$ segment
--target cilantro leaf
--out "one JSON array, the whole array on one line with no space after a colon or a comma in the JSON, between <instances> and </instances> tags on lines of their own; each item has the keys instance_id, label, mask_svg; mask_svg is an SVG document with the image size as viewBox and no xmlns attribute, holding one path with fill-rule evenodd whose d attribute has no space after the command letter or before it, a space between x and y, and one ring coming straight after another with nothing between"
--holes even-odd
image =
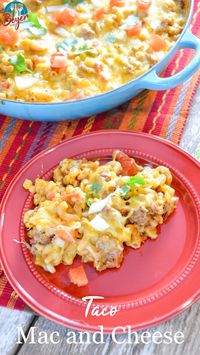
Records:
<instances>
[{"instance_id":1,"label":"cilantro leaf","mask_svg":"<svg viewBox=\"0 0 200 355\"><path fill-rule=\"evenodd\" d=\"M69 38L64 40L60 42L58 42L56 43L56 47L57 51L61 51L62 50L66 52L71 52L75 47L78 43L78 39L76 38Z\"/></svg>"},{"instance_id":2,"label":"cilantro leaf","mask_svg":"<svg viewBox=\"0 0 200 355\"><path fill-rule=\"evenodd\" d=\"M13 64L14 69L14 73L17 74L18 74L25 71L28 72L33 73L26 65L25 61L25 57L21 54L16 55L10 58L8 61L12 66Z\"/></svg>"},{"instance_id":3,"label":"cilantro leaf","mask_svg":"<svg viewBox=\"0 0 200 355\"><path fill-rule=\"evenodd\" d=\"M88 52L94 50L91 48L89 48L87 42L85 41L81 38L73 37L75 38L69 38L62 41L56 43L56 47L57 51L63 51L67 53L75 54L79 54L84 52Z\"/></svg>"},{"instance_id":4,"label":"cilantro leaf","mask_svg":"<svg viewBox=\"0 0 200 355\"><path fill-rule=\"evenodd\" d=\"M128 185L132 187L139 185L143 185L145 184L145 180L143 178L135 176L134 176L130 178L127 182Z\"/></svg>"},{"instance_id":5,"label":"cilantro leaf","mask_svg":"<svg viewBox=\"0 0 200 355\"><path fill-rule=\"evenodd\" d=\"M77 46L76 52L83 52L88 50L88 48L87 43L83 43L83 44L78 47Z\"/></svg>"},{"instance_id":6,"label":"cilantro leaf","mask_svg":"<svg viewBox=\"0 0 200 355\"><path fill-rule=\"evenodd\" d=\"M85 1L86 0L63 0L63 3L68 5L72 7L74 7L81 3Z\"/></svg>"},{"instance_id":7,"label":"cilantro leaf","mask_svg":"<svg viewBox=\"0 0 200 355\"><path fill-rule=\"evenodd\" d=\"M143 178L136 176L134 176L130 178L127 182L127 183L122 186L119 190L122 197L127 197L128 192L132 189L131 188L135 187L139 185L143 185L145 184L145 180Z\"/></svg>"},{"instance_id":8,"label":"cilantro leaf","mask_svg":"<svg viewBox=\"0 0 200 355\"><path fill-rule=\"evenodd\" d=\"M0 52L4 51L3 50L3 48L1 44L0 46Z\"/></svg>"},{"instance_id":9,"label":"cilantro leaf","mask_svg":"<svg viewBox=\"0 0 200 355\"><path fill-rule=\"evenodd\" d=\"M92 193L86 193L86 203L89 208L92 204L91 195L91 194Z\"/></svg>"},{"instance_id":10,"label":"cilantro leaf","mask_svg":"<svg viewBox=\"0 0 200 355\"><path fill-rule=\"evenodd\" d=\"M41 23L40 25L37 15L33 13L29 13L28 18L29 22L35 27L37 28L41 27Z\"/></svg>"},{"instance_id":11,"label":"cilantro leaf","mask_svg":"<svg viewBox=\"0 0 200 355\"><path fill-rule=\"evenodd\" d=\"M46 34L47 33L47 29L41 25L36 14L32 13L29 13L28 18L29 21L31 25L29 28L29 31L34 35L38 37L40 37Z\"/></svg>"},{"instance_id":12,"label":"cilantro leaf","mask_svg":"<svg viewBox=\"0 0 200 355\"><path fill-rule=\"evenodd\" d=\"M95 182L91 184L90 187L91 191L96 194L100 192L102 188L103 184L100 182Z\"/></svg>"},{"instance_id":13,"label":"cilantro leaf","mask_svg":"<svg viewBox=\"0 0 200 355\"><path fill-rule=\"evenodd\" d=\"M111 34L107 35L105 39L107 39L105 40L113 44L114 43L115 43L117 39L115 35L114 34Z\"/></svg>"},{"instance_id":14,"label":"cilantro leaf","mask_svg":"<svg viewBox=\"0 0 200 355\"><path fill-rule=\"evenodd\" d=\"M122 197L126 197L128 193L131 189L129 185L126 185L122 186L119 190Z\"/></svg>"}]
</instances>

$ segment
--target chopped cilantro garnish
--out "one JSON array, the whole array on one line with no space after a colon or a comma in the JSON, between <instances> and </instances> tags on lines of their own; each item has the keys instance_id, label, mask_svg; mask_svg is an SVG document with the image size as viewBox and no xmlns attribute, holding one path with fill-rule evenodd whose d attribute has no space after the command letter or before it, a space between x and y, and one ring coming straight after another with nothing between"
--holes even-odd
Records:
<instances>
[{"instance_id":1,"label":"chopped cilantro garnish","mask_svg":"<svg viewBox=\"0 0 200 355\"><path fill-rule=\"evenodd\" d=\"M59 51L63 50L63 51L67 52L71 52L76 46L78 42L78 39L76 38L69 38L67 39L66 39L61 42L57 42L56 45L56 49Z\"/></svg>"},{"instance_id":2,"label":"chopped cilantro garnish","mask_svg":"<svg viewBox=\"0 0 200 355\"><path fill-rule=\"evenodd\" d=\"M34 35L40 37L46 34L47 33L47 29L41 25L36 14L32 13L29 13L28 18L29 21L31 25L29 29L30 32Z\"/></svg>"},{"instance_id":3,"label":"chopped cilantro garnish","mask_svg":"<svg viewBox=\"0 0 200 355\"><path fill-rule=\"evenodd\" d=\"M89 208L92 204L91 195L91 194L92 193L86 193L86 203Z\"/></svg>"},{"instance_id":4,"label":"chopped cilantro garnish","mask_svg":"<svg viewBox=\"0 0 200 355\"><path fill-rule=\"evenodd\" d=\"M113 44L114 43L115 43L117 38L116 37L116 36L112 34L108 34L110 35L107 35L105 39L107 39L105 40Z\"/></svg>"},{"instance_id":5,"label":"chopped cilantro garnish","mask_svg":"<svg viewBox=\"0 0 200 355\"><path fill-rule=\"evenodd\" d=\"M91 184L90 187L91 191L96 194L100 192L102 188L102 186L103 186L101 182L95 182Z\"/></svg>"},{"instance_id":6,"label":"chopped cilantro garnish","mask_svg":"<svg viewBox=\"0 0 200 355\"><path fill-rule=\"evenodd\" d=\"M123 185L125 186L122 186L119 190L122 197L126 197L128 193L131 189L132 188L128 185Z\"/></svg>"},{"instance_id":7,"label":"chopped cilantro garnish","mask_svg":"<svg viewBox=\"0 0 200 355\"><path fill-rule=\"evenodd\" d=\"M66 52L64 53L79 54L85 52L90 52L94 49L88 47L88 43L82 38L72 37L74 38L69 38L62 41L56 43L56 47L57 51Z\"/></svg>"},{"instance_id":8,"label":"chopped cilantro garnish","mask_svg":"<svg viewBox=\"0 0 200 355\"><path fill-rule=\"evenodd\" d=\"M132 187L139 185L143 185L145 184L145 180L143 178L136 176L134 176L130 178L127 182L128 185Z\"/></svg>"},{"instance_id":9,"label":"chopped cilantro garnish","mask_svg":"<svg viewBox=\"0 0 200 355\"><path fill-rule=\"evenodd\" d=\"M19 73L27 71L26 72L34 73L26 66L26 65L24 56L21 54L16 55L18 56L14 56L9 59L8 62L13 65L15 74L19 74Z\"/></svg>"},{"instance_id":10,"label":"chopped cilantro garnish","mask_svg":"<svg viewBox=\"0 0 200 355\"><path fill-rule=\"evenodd\" d=\"M130 178L119 190L122 197L127 197L128 192L132 189L130 188L137 187L139 185L143 185L145 184L145 180L143 178L136 176L134 176Z\"/></svg>"},{"instance_id":11,"label":"chopped cilantro garnish","mask_svg":"<svg viewBox=\"0 0 200 355\"><path fill-rule=\"evenodd\" d=\"M86 0L63 0L63 3L68 5L72 7L74 7L81 3L85 1Z\"/></svg>"},{"instance_id":12,"label":"chopped cilantro garnish","mask_svg":"<svg viewBox=\"0 0 200 355\"><path fill-rule=\"evenodd\" d=\"M76 52L81 52L89 50L88 49L87 43L82 43L84 44L80 45L80 48L78 45Z\"/></svg>"}]
</instances>

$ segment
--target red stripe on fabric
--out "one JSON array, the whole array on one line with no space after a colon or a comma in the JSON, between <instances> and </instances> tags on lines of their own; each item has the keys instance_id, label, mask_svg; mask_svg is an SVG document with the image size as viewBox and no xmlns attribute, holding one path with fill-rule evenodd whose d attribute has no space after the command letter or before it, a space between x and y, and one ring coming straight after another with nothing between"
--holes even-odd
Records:
<instances>
[{"instance_id":1,"label":"red stripe on fabric","mask_svg":"<svg viewBox=\"0 0 200 355\"><path fill-rule=\"evenodd\" d=\"M13 291L13 290L8 282L5 285L4 289L1 296L1 306L7 306L8 302L10 299L11 294Z\"/></svg>"},{"instance_id":2,"label":"red stripe on fabric","mask_svg":"<svg viewBox=\"0 0 200 355\"><path fill-rule=\"evenodd\" d=\"M7 119L9 118L5 118L7 117L0 114L0 131L6 119Z\"/></svg>"},{"instance_id":3,"label":"red stripe on fabric","mask_svg":"<svg viewBox=\"0 0 200 355\"><path fill-rule=\"evenodd\" d=\"M23 302L19 296L16 301L16 303L14 309L16 309L21 310L21 311L25 309L26 305L24 302L24 300Z\"/></svg>"},{"instance_id":4,"label":"red stripe on fabric","mask_svg":"<svg viewBox=\"0 0 200 355\"><path fill-rule=\"evenodd\" d=\"M101 130L103 126L105 118L105 113L100 113L102 114L98 114L94 123L92 131L93 129L93 131L97 130Z\"/></svg>"},{"instance_id":5,"label":"red stripe on fabric","mask_svg":"<svg viewBox=\"0 0 200 355\"><path fill-rule=\"evenodd\" d=\"M85 126L89 117L85 118L84 118L80 120L79 120L78 124L74 132L73 136L74 136L78 135L82 133Z\"/></svg>"}]
</instances>

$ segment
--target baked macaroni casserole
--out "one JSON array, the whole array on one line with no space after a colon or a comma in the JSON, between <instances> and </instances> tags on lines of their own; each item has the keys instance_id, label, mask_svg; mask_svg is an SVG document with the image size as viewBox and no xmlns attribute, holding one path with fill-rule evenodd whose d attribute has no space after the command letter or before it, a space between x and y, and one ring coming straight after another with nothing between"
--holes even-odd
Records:
<instances>
[{"instance_id":1,"label":"baked macaroni casserole","mask_svg":"<svg viewBox=\"0 0 200 355\"><path fill-rule=\"evenodd\" d=\"M21 21L18 28L17 22L9 23L9 13L7 19L4 12L0 12L0 98L29 102L57 102L77 100L107 92L117 88L146 72L155 64L162 59L177 40L185 24L186 12L185 0L53 0L26 0L22 3L27 6L28 14L26 20ZM21 11L17 6L15 15ZM9 3L5 0L3 6Z\"/></svg>"},{"instance_id":2,"label":"baked macaroni casserole","mask_svg":"<svg viewBox=\"0 0 200 355\"><path fill-rule=\"evenodd\" d=\"M158 235L157 227L162 224L174 210L178 199L175 195L175 190L171 187L172 175L168 168L161 166L154 167L138 165L133 158L120 151L114 151L112 160L101 165L99 161L64 159L54 170L52 180L36 179L34 183L26 179L23 187L33 194L35 207L25 213L24 220L27 231L30 251L34 255L35 263L51 273L56 272L56 266L60 264L71 265L76 255L80 256L83 263L91 262L96 270L100 271L110 268L119 268L123 258L124 247L128 246L134 249L140 248L147 239L156 239Z\"/></svg>"}]
</instances>

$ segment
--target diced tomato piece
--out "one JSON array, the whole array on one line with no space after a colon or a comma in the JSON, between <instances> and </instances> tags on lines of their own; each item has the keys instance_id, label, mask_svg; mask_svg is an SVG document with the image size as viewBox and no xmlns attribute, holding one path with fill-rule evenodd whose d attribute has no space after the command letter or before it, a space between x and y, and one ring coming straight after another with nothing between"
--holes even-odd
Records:
<instances>
[{"instance_id":1,"label":"diced tomato piece","mask_svg":"<svg viewBox=\"0 0 200 355\"><path fill-rule=\"evenodd\" d=\"M50 59L51 65L51 67L56 69L65 68L67 65L67 58L65 54L61 53L57 52L59 53L56 53L52 54Z\"/></svg>"},{"instance_id":2,"label":"diced tomato piece","mask_svg":"<svg viewBox=\"0 0 200 355\"><path fill-rule=\"evenodd\" d=\"M137 5L140 10L146 10L151 6L152 0L137 0Z\"/></svg>"},{"instance_id":3,"label":"diced tomato piece","mask_svg":"<svg viewBox=\"0 0 200 355\"><path fill-rule=\"evenodd\" d=\"M123 170L122 175L127 176L132 176L136 175L139 170L139 169L133 158L131 158L126 154L120 151L115 151L113 154L113 156L117 162L118 161L121 165Z\"/></svg>"},{"instance_id":4,"label":"diced tomato piece","mask_svg":"<svg viewBox=\"0 0 200 355\"><path fill-rule=\"evenodd\" d=\"M114 7L115 6L119 7L124 5L125 3L125 1L121 0L110 0L110 7Z\"/></svg>"},{"instance_id":5,"label":"diced tomato piece","mask_svg":"<svg viewBox=\"0 0 200 355\"><path fill-rule=\"evenodd\" d=\"M87 276L85 272L84 268L81 264L79 267L74 268L70 268L69 272L69 276L70 282L71 282L79 287L82 286L84 286L88 284L88 281Z\"/></svg>"},{"instance_id":6,"label":"diced tomato piece","mask_svg":"<svg viewBox=\"0 0 200 355\"><path fill-rule=\"evenodd\" d=\"M78 16L77 12L73 9L67 8L63 9L65 10L53 12L51 16L54 22L55 21L57 24L62 25L66 25L71 26L75 24L77 22Z\"/></svg>"},{"instance_id":7,"label":"diced tomato piece","mask_svg":"<svg viewBox=\"0 0 200 355\"><path fill-rule=\"evenodd\" d=\"M127 36L130 37L136 36L139 35L142 29L142 27L140 23L136 24L132 27L131 28L126 30Z\"/></svg>"},{"instance_id":8,"label":"diced tomato piece","mask_svg":"<svg viewBox=\"0 0 200 355\"><path fill-rule=\"evenodd\" d=\"M153 50L154 51L160 51L165 49L166 47L166 43L164 39L163 39L158 35L152 35L149 42L150 46Z\"/></svg>"},{"instance_id":9,"label":"diced tomato piece","mask_svg":"<svg viewBox=\"0 0 200 355\"><path fill-rule=\"evenodd\" d=\"M51 200L54 199L56 194L53 192L46 195L47 200Z\"/></svg>"},{"instance_id":10,"label":"diced tomato piece","mask_svg":"<svg viewBox=\"0 0 200 355\"><path fill-rule=\"evenodd\" d=\"M70 204L70 202L75 203L76 201L80 201L81 197L82 196L78 193L68 193L70 194L66 194L63 196L63 200L68 201Z\"/></svg>"},{"instance_id":11,"label":"diced tomato piece","mask_svg":"<svg viewBox=\"0 0 200 355\"><path fill-rule=\"evenodd\" d=\"M94 17L95 19L99 19L102 18L106 11L104 7L97 9L94 13Z\"/></svg>"},{"instance_id":12,"label":"diced tomato piece","mask_svg":"<svg viewBox=\"0 0 200 355\"><path fill-rule=\"evenodd\" d=\"M19 37L17 31L7 26L0 26L0 44L3 45L14 46L17 42Z\"/></svg>"},{"instance_id":13,"label":"diced tomato piece","mask_svg":"<svg viewBox=\"0 0 200 355\"><path fill-rule=\"evenodd\" d=\"M66 228L56 230L55 235L60 238L70 243L75 243L76 234L77 234L76 230L73 230L75 229L68 227L64 227Z\"/></svg>"}]
</instances>

